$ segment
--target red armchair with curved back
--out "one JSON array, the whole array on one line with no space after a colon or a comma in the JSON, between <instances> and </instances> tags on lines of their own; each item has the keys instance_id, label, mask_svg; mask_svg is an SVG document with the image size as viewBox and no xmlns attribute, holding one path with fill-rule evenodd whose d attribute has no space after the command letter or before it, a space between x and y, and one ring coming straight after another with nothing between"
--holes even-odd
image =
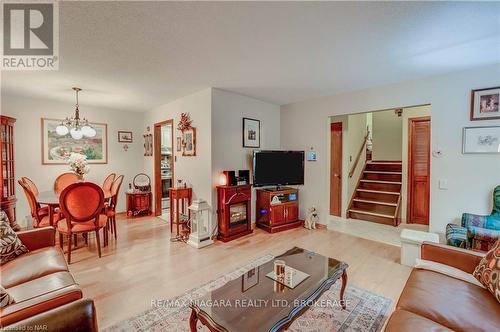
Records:
<instances>
[{"instance_id":1,"label":"red armchair with curved back","mask_svg":"<svg viewBox=\"0 0 500 332\"><path fill-rule=\"evenodd\" d=\"M107 223L107 216L101 213L104 207L104 193L100 186L90 182L80 182L69 185L62 191L59 198L60 204L60 208L65 218L59 222L57 228L60 235L60 243L62 243L62 236L66 235L68 239L68 247L67 260L69 265L71 261L71 257L72 235L77 234L81 234L95 232L99 257L101 257L101 253L100 236L99 231L105 227Z\"/></svg>"},{"instance_id":2,"label":"red armchair with curved back","mask_svg":"<svg viewBox=\"0 0 500 332\"><path fill-rule=\"evenodd\" d=\"M59 214L55 214L54 219L54 224L51 223L49 216L49 212L47 207L41 207L37 200L38 190L35 184L28 178L24 177L17 181L23 189L30 207L31 213L33 220L33 227L36 228L49 226L53 226L57 225L57 222L61 219Z\"/></svg>"},{"instance_id":3,"label":"red armchair with curved back","mask_svg":"<svg viewBox=\"0 0 500 332\"><path fill-rule=\"evenodd\" d=\"M77 183L79 179L78 180L78 176L74 173L70 172L67 172L62 174L57 177L54 183L54 191L57 193L61 193L65 188L74 183Z\"/></svg>"},{"instance_id":4,"label":"red armchair with curved back","mask_svg":"<svg viewBox=\"0 0 500 332\"><path fill-rule=\"evenodd\" d=\"M111 192L111 188L115 180L116 176L116 174L114 173L110 173L105 179L102 186L103 191L106 192L106 191Z\"/></svg>"},{"instance_id":5,"label":"red armchair with curved back","mask_svg":"<svg viewBox=\"0 0 500 332\"><path fill-rule=\"evenodd\" d=\"M117 201L119 193L120 188L124 178L121 174L113 183L111 187L111 197L109 205L106 209L106 213L108 220L108 226L113 234L115 239L117 238L116 219L116 211Z\"/></svg>"}]
</instances>

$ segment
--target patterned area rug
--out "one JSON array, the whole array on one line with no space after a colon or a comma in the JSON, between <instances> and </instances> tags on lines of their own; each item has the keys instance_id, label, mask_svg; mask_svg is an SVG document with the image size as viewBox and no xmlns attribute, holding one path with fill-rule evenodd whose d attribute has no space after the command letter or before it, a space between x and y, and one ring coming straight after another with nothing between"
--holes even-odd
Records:
<instances>
[{"instance_id":1,"label":"patterned area rug","mask_svg":"<svg viewBox=\"0 0 500 332\"><path fill-rule=\"evenodd\" d=\"M300 332L313 332L326 331L377 332L381 330L388 316L392 300L348 284L345 293L347 309L343 310L338 306L313 306L292 323L287 331ZM249 270L273 259L273 255L266 255L228 274L190 291L168 302L174 302L180 304L176 306L160 306L154 307L134 317L107 328L104 332L132 331L145 332L176 331L189 332L189 317L191 311L188 306L190 302L221 286L230 281L240 277ZM326 301L323 303L337 303L339 296L341 281L338 281L320 297L319 301ZM209 330L198 322L198 332L205 332Z\"/></svg>"}]
</instances>

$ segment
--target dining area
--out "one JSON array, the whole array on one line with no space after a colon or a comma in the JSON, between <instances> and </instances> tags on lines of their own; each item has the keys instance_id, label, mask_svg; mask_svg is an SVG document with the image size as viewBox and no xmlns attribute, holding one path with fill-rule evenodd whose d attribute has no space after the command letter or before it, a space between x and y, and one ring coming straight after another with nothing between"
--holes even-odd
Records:
<instances>
[{"instance_id":1,"label":"dining area","mask_svg":"<svg viewBox=\"0 0 500 332\"><path fill-rule=\"evenodd\" d=\"M34 228L52 227L56 230L61 248L66 251L67 264L71 264L71 252L77 248L79 237L87 245L94 240L97 248L98 256L102 256L101 248L108 246L109 242L117 240L116 212L121 186L125 176L112 173L107 175L100 184L83 180L81 176L74 172L66 172L57 176L51 189L40 191L35 182L28 177L22 177L17 181L23 190L30 210L32 222L27 228Z\"/></svg>"}]
</instances>

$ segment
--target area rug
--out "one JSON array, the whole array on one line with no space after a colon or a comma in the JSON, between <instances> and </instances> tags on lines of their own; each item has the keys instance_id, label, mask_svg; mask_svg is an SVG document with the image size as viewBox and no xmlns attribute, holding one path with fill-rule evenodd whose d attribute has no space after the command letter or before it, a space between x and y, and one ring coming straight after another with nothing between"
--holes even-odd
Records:
<instances>
[{"instance_id":1,"label":"area rug","mask_svg":"<svg viewBox=\"0 0 500 332\"><path fill-rule=\"evenodd\" d=\"M345 293L347 309L343 310L338 306L313 306L292 323L287 331L300 332L318 332L322 331L377 332L381 330L388 316L391 304L391 300L363 289L348 284ZM183 295L164 302L176 303L175 306L158 305L136 316L105 329L105 332L120 332L124 331L151 332L170 331L189 332L189 318L191 310L188 306L191 301L199 298L209 292L220 287L230 281L240 277L246 272L273 259L273 255L267 255L257 259L242 267L228 274L189 291ZM319 300L325 303L335 303L339 298L341 281L338 281L328 290L323 293ZM206 327L198 322L198 332L204 332L209 331Z\"/></svg>"}]
</instances>

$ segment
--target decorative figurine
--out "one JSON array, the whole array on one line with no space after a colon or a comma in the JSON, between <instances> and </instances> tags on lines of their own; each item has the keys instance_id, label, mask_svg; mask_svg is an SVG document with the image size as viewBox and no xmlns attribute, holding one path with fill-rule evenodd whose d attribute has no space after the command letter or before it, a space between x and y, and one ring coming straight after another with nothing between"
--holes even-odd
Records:
<instances>
[{"instance_id":1,"label":"decorative figurine","mask_svg":"<svg viewBox=\"0 0 500 332\"><path fill-rule=\"evenodd\" d=\"M319 220L318 214L316 209L313 205L312 207L308 209L308 213L304 224L304 227L308 229L316 229L316 224Z\"/></svg>"}]
</instances>

